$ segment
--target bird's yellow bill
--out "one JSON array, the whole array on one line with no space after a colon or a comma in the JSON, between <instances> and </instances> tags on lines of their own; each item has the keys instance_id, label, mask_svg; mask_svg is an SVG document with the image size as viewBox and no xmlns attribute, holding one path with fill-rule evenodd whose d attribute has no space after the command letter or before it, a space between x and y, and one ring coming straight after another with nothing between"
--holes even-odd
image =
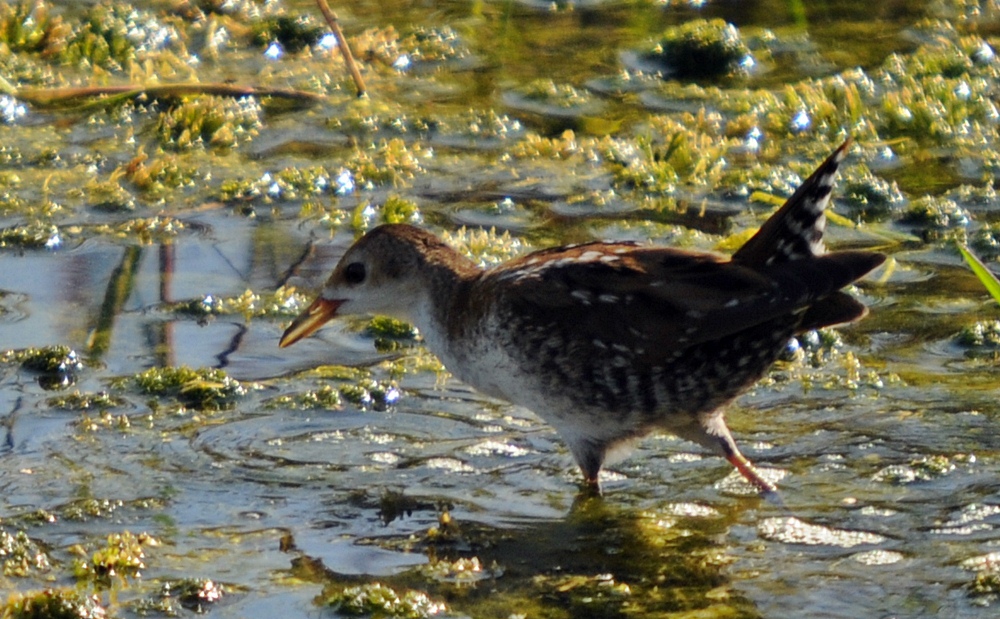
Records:
<instances>
[{"instance_id":1,"label":"bird's yellow bill","mask_svg":"<svg viewBox=\"0 0 1000 619\"><path fill-rule=\"evenodd\" d=\"M319 297L312 304L295 319L282 336L279 342L279 347L283 348L291 345L299 340L312 334L336 315L336 311L343 302L338 300L328 300Z\"/></svg>"}]
</instances>

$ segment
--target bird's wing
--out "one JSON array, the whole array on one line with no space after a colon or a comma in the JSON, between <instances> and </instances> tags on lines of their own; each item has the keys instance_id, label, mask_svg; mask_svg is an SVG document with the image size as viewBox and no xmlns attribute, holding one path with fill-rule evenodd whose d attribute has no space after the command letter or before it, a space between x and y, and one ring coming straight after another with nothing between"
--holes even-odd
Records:
<instances>
[{"instance_id":1,"label":"bird's wing","mask_svg":"<svg viewBox=\"0 0 1000 619\"><path fill-rule=\"evenodd\" d=\"M877 265L867 252L840 252L809 260L786 262L758 269L746 267L715 255L663 248L638 248L632 245L595 243L532 254L488 273L505 311L527 329L580 329L622 346L667 355L675 350L729 336L776 318L800 312L858 278ZM842 310L839 322L856 318Z\"/></svg>"}]
</instances>

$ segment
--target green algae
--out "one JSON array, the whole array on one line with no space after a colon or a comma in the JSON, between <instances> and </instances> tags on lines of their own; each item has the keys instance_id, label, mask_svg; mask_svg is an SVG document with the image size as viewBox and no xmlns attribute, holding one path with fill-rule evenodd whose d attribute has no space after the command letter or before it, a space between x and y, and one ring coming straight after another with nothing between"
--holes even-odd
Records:
<instances>
[{"instance_id":1,"label":"green algae","mask_svg":"<svg viewBox=\"0 0 1000 619\"><path fill-rule=\"evenodd\" d=\"M374 347L380 352L398 351L413 346L417 343L417 331L412 325L389 317L381 316L375 316L365 329L365 334L374 339Z\"/></svg>"},{"instance_id":2,"label":"green algae","mask_svg":"<svg viewBox=\"0 0 1000 619\"><path fill-rule=\"evenodd\" d=\"M500 113L492 109L481 110L467 109L448 117L434 120L432 124L445 143L453 143L475 147L488 147L492 145L517 138L525 132L523 124L516 116Z\"/></svg>"},{"instance_id":3,"label":"green algae","mask_svg":"<svg viewBox=\"0 0 1000 619\"><path fill-rule=\"evenodd\" d=\"M298 315L308 302L307 298L293 287L282 287L270 292L256 293L249 289L234 297L221 297L209 294L200 298L164 305L167 310L183 315L190 315L201 319L214 316L241 315L248 321L254 318L290 318Z\"/></svg>"},{"instance_id":4,"label":"green algae","mask_svg":"<svg viewBox=\"0 0 1000 619\"><path fill-rule=\"evenodd\" d=\"M880 178L869 173L859 178L852 178L846 179L840 202L845 205L850 218L857 221L869 222L886 221L897 215L905 203L905 198L896 183Z\"/></svg>"},{"instance_id":5,"label":"green algae","mask_svg":"<svg viewBox=\"0 0 1000 619\"><path fill-rule=\"evenodd\" d=\"M161 589L161 599L175 598L182 607L199 614L207 613L211 610L212 606L222 600L226 593L226 588L222 584L206 578L187 578L180 580L164 583Z\"/></svg>"},{"instance_id":6,"label":"green algae","mask_svg":"<svg viewBox=\"0 0 1000 619\"><path fill-rule=\"evenodd\" d=\"M316 388L285 394L265 400L264 406L270 409L310 410L315 409L338 410L346 402L363 409L372 409L382 411L397 403L402 395L398 385L398 378L406 372L403 368L389 364L376 373L368 369L331 365L322 366L304 373L302 377L324 383ZM401 332L413 329L408 325L397 323Z\"/></svg>"},{"instance_id":7,"label":"green algae","mask_svg":"<svg viewBox=\"0 0 1000 619\"><path fill-rule=\"evenodd\" d=\"M470 228L463 226L454 231L445 231L441 237L450 245L464 255L483 267L494 266L512 259L529 251L530 247L526 242L519 238L512 236L509 231L497 232L496 228L492 227L488 230Z\"/></svg>"},{"instance_id":8,"label":"green algae","mask_svg":"<svg viewBox=\"0 0 1000 619\"><path fill-rule=\"evenodd\" d=\"M106 609L101 606L96 595L87 595L72 588L56 588L35 592L10 594L7 599L0 607L0 618L5 619L103 619L107 616Z\"/></svg>"},{"instance_id":9,"label":"green algae","mask_svg":"<svg viewBox=\"0 0 1000 619\"><path fill-rule=\"evenodd\" d=\"M995 596L1000 594L1000 568L990 572L983 572L976 574L975 578L968 586L970 593L977 596L988 595Z\"/></svg>"},{"instance_id":10,"label":"green algae","mask_svg":"<svg viewBox=\"0 0 1000 619\"><path fill-rule=\"evenodd\" d=\"M141 576L141 571L145 569L145 548L159 546L159 541L144 533L138 535L125 531L108 535L104 546L94 551L87 560L77 560L74 565L74 572L78 580L107 584L117 580L125 581Z\"/></svg>"},{"instance_id":11,"label":"green algae","mask_svg":"<svg viewBox=\"0 0 1000 619\"><path fill-rule=\"evenodd\" d=\"M250 29L252 44L263 48L275 42L291 53L297 53L308 47L316 45L324 34L324 30L311 15L280 15L257 20L252 23Z\"/></svg>"},{"instance_id":12,"label":"green algae","mask_svg":"<svg viewBox=\"0 0 1000 619\"><path fill-rule=\"evenodd\" d=\"M258 134L262 123L260 106L253 97L236 98L209 96L199 96L183 102L160 114L157 122L156 133L162 146L170 150L183 151L198 147L210 147L218 149L231 149L249 141Z\"/></svg>"},{"instance_id":13,"label":"green algae","mask_svg":"<svg viewBox=\"0 0 1000 619\"><path fill-rule=\"evenodd\" d=\"M264 402L265 407L272 409L295 410L312 410L316 409L335 410L342 408L343 398L339 389L329 385L325 385L317 389L282 395Z\"/></svg>"},{"instance_id":14,"label":"green algae","mask_svg":"<svg viewBox=\"0 0 1000 619\"><path fill-rule=\"evenodd\" d=\"M372 408L376 410L384 410L397 402L400 396L399 390L392 382L386 383L372 379L352 384L342 385L339 389L341 395L345 400L363 408Z\"/></svg>"},{"instance_id":15,"label":"green algae","mask_svg":"<svg viewBox=\"0 0 1000 619\"><path fill-rule=\"evenodd\" d=\"M416 336L416 332L414 328L407 323L389 317L381 316L372 319L366 328L366 334L378 338L406 339L413 340Z\"/></svg>"},{"instance_id":16,"label":"green algae","mask_svg":"<svg viewBox=\"0 0 1000 619\"><path fill-rule=\"evenodd\" d=\"M758 382L755 389L779 391L792 388L808 393L815 390L840 391L857 394L861 393L869 395L890 387L902 384L902 380L897 374L882 367L871 365L853 349L846 344L836 330L824 329L803 334L790 342L784 354L767 375Z\"/></svg>"},{"instance_id":17,"label":"green algae","mask_svg":"<svg viewBox=\"0 0 1000 619\"><path fill-rule=\"evenodd\" d=\"M219 185L219 199L245 206L247 202L266 204L296 203L311 198L352 194L358 189L371 190L378 186L402 187L422 169L420 161L421 153L411 151L402 140L393 140L383 144L372 152L356 150L340 169L321 166L295 167L266 172L254 178L230 178ZM420 221L419 210L415 203L398 196L390 196L380 208L393 223L406 222L414 223ZM332 225L343 223L345 216L308 203L303 208L302 215L309 216L322 208L322 217ZM356 208L352 222L363 227L370 216L364 214L367 204Z\"/></svg>"},{"instance_id":18,"label":"green algae","mask_svg":"<svg viewBox=\"0 0 1000 619\"><path fill-rule=\"evenodd\" d=\"M524 85L516 91L528 101L545 104L545 106L563 110L583 108L592 104L594 99L592 95L569 84L558 84L550 79L539 79Z\"/></svg>"},{"instance_id":19,"label":"green algae","mask_svg":"<svg viewBox=\"0 0 1000 619\"><path fill-rule=\"evenodd\" d=\"M34 222L0 229L0 249L18 248L23 249L41 249L56 248L60 246L62 242L59 229L56 225L39 222Z\"/></svg>"},{"instance_id":20,"label":"green algae","mask_svg":"<svg viewBox=\"0 0 1000 619\"><path fill-rule=\"evenodd\" d=\"M171 27L163 24L149 12L137 10L129 5L110 2L103 2L90 8L83 18L82 24L69 39L59 55L67 64L97 67L116 72L130 72L137 61L173 42L179 41L178 33Z\"/></svg>"},{"instance_id":21,"label":"green algae","mask_svg":"<svg viewBox=\"0 0 1000 619\"><path fill-rule=\"evenodd\" d=\"M22 577L37 576L51 571L53 567L53 561L48 552L28 536L22 529L12 533L5 528L0 527L0 572L5 577Z\"/></svg>"},{"instance_id":22,"label":"green algae","mask_svg":"<svg viewBox=\"0 0 1000 619\"><path fill-rule=\"evenodd\" d=\"M187 229L187 224L182 220L166 216L132 218L112 224L100 224L92 227L87 231L96 236L105 236L109 238L124 240L131 244L140 245L169 244L178 234Z\"/></svg>"},{"instance_id":23,"label":"green algae","mask_svg":"<svg viewBox=\"0 0 1000 619\"><path fill-rule=\"evenodd\" d=\"M105 391L93 393L83 393L76 391L70 394L50 398L45 402L50 407L59 409L75 411L103 411L124 406L127 402L123 397L112 395Z\"/></svg>"},{"instance_id":24,"label":"green algae","mask_svg":"<svg viewBox=\"0 0 1000 619\"><path fill-rule=\"evenodd\" d=\"M297 201L307 197L328 195L336 190L333 180L335 173L323 166L313 166L305 167L297 166L289 168L284 168L272 173L267 173L255 180L245 179L232 179L220 186L220 198L226 201L256 197L265 197L268 201L279 202Z\"/></svg>"},{"instance_id":25,"label":"green algae","mask_svg":"<svg viewBox=\"0 0 1000 619\"><path fill-rule=\"evenodd\" d=\"M135 210L136 202L135 197L115 180L99 181L95 179L90 181L84 188L86 199L91 208L102 211L113 213L127 213Z\"/></svg>"},{"instance_id":26,"label":"green algae","mask_svg":"<svg viewBox=\"0 0 1000 619\"><path fill-rule=\"evenodd\" d=\"M961 561L961 567L975 573L974 579L967 583L965 587L969 595L982 601L982 605L987 605L993 602L1000 593L1000 554L995 552L977 556Z\"/></svg>"},{"instance_id":27,"label":"green algae","mask_svg":"<svg viewBox=\"0 0 1000 619\"><path fill-rule=\"evenodd\" d=\"M971 222L969 213L952 200L945 197L925 196L913 201L906 210L901 219L902 223L915 226L923 230L926 239L929 235L938 235L944 238L948 237L947 231L966 228Z\"/></svg>"},{"instance_id":28,"label":"green algae","mask_svg":"<svg viewBox=\"0 0 1000 619\"><path fill-rule=\"evenodd\" d=\"M753 64L752 56L740 32L735 26L720 19L707 20L695 19L665 30L656 48L646 56L661 63L667 75L674 78L688 80L729 77L745 75Z\"/></svg>"},{"instance_id":29,"label":"green algae","mask_svg":"<svg viewBox=\"0 0 1000 619\"><path fill-rule=\"evenodd\" d=\"M390 224L398 224L403 223L414 224L419 223L422 219L419 208L415 202L403 198L395 195L390 195L381 206L381 218L382 222Z\"/></svg>"},{"instance_id":30,"label":"green algae","mask_svg":"<svg viewBox=\"0 0 1000 619\"><path fill-rule=\"evenodd\" d=\"M1000 352L1000 321L994 320L978 321L971 325L964 327L955 337L955 342L959 345L966 348L969 354L982 355L994 355Z\"/></svg>"},{"instance_id":31,"label":"green algae","mask_svg":"<svg viewBox=\"0 0 1000 619\"><path fill-rule=\"evenodd\" d=\"M322 605L330 607L339 614L349 616L364 616L379 619L423 619L445 613L447 609L443 603L433 601L423 592L410 590L399 594L391 587L378 583L373 583L346 588L338 592L324 593L319 601Z\"/></svg>"},{"instance_id":32,"label":"green algae","mask_svg":"<svg viewBox=\"0 0 1000 619\"><path fill-rule=\"evenodd\" d=\"M247 392L247 387L229 376L222 370L205 368L197 369L182 366L153 368L130 377L117 379L111 383L114 389L124 389L134 386L142 393L159 397L173 398L196 410L219 410L233 407Z\"/></svg>"},{"instance_id":33,"label":"green algae","mask_svg":"<svg viewBox=\"0 0 1000 619\"><path fill-rule=\"evenodd\" d=\"M872 478L876 481L896 485L904 485L930 481L953 474L957 469L956 461L965 461L969 459L961 456L948 456L939 454L924 456L916 458L905 464L890 465L878 471Z\"/></svg>"},{"instance_id":34,"label":"green algae","mask_svg":"<svg viewBox=\"0 0 1000 619\"><path fill-rule=\"evenodd\" d=\"M395 196L389 196L382 204L373 204L366 201L359 204L350 215L350 224L357 233L363 233L378 225L388 223L407 223L412 225L421 223L422 217L420 210L414 202Z\"/></svg>"},{"instance_id":35,"label":"green algae","mask_svg":"<svg viewBox=\"0 0 1000 619\"><path fill-rule=\"evenodd\" d=\"M978 257L988 261L994 261L1000 258L1000 224L994 223L986 223L976 228L969 233L968 238L968 243Z\"/></svg>"},{"instance_id":36,"label":"green algae","mask_svg":"<svg viewBox=\"0 0 1000 619\"><path fill-rule=\"evenodd\" d=\"M112 430L119 433L124 433L129 431L132 427L132 422L129 417L125 414L114 415L110 412L106 410L100 410L95 415L85 414L74 424L81 432L90 433L95 433L101 430Z\"/></svg>"},{"instance_id":37,"label":"green algae","mask_svg":"<svg viewBox=\"0 0 1000 619\"><path fill-rule=\"evenodd\" d=\"M396 187L403 186L424 170L421 160L429 155L425 147L418 144L409 145L401 139L395 138L380 142L374 149L356 150L344 165L352 171L357 185L363 187L367 185Z\"/></svg>"},{"instance_id":38,"label":"green algae","mask_svg":"<svg viewBox=\"0 0 1000 619\"><path fill-rule=\"evenodd\" d=\"M47 2L21 0L0 7L0 40L13 51L48 56L58 54L66 45L72 29L59 15L53 13L52 8Z\"/></svg>"},{"instance_id":39,"label":"green algae","mask_svg":"<svg viewBox=\"0 0 1000 619\"><path fill-rule=\"evenodd\" d=\"M956 470L956 466L950 457L942 455L935 455L931 456L924 456L911 462L911 466L917 475L918 479L925 480L929 480L941 477L949 474Z\"/></svg>"},{"instance_id":40,"label":"green algae","mask_svg":"<svg viewBox=\"0 0 1000 619\"><path fill-rule=\"evenodd\" d=\"M363 98L345 101L325 122L328 128L340 131L350 136L367 138L380 137L387 139L393 137L422 135L426 133L430 127L426 119L416 115L399 101Z\"/></svg>"},{"instance_id":41,"label":"green algae","mask_svg":"<svg viewBox=\"0 0 1000 619\"><path fill-rule=\"evenodd\" d=\"M482 581L502 577L503 571L498 565L488 566L483 566L478 557L462 557L453 560L441 559L429 563L421 570L428 579L442 583L446 583L460 587L471 587Z\"/></svg>"},{"instance_id":42,"label":"green algae","mask_svg":"<svg viewBox=\"0 0 1000 619\"><path fill-rule=\"evenodd\" d=\"M654 116L647 119L646 129L643 134L631 141L606 141L603 155L609 163L614 177L614 187L635 191L645 197L674 194L681 184L688 187L713 185L720 182L726 171L725 155L732 146L731 142L711 133L697 131L698 119L691 115L685 115L682 119L666 116Z\"/></svg>"},{"instance_id":43,"label":"green algae","mask_svg":"<svg viewBox=\"0 0 1000 619\"><path fill-rule=\"evenodd\" d=\"M567 130L557 137L548 137L532 133L525 134L522 138L512 145L509 151L511 155L520 159L531 160L546 159L565 160L577 154L580 150L575 133L571 130Z\"/></svg>"},{"instance_id":44,"label":"green algae","mask_svg":"<svg viewBox=\"0 0 1000 619\"><path fill-rule=\"evenodd\" d=\"M62 506L58 513L62 519L73 521L88 521L94 519L111 519L119 510L125 506L125 502L119 499L106 499L87 498L76 500L66 505Z\"/></svg>"},{"instance_id":45,"label":"green algae","mask_svg":"<svg viewBox=\"0 0 1000 619\"><path fill-rule=\"evenodd\" d=\"M369 59L375 67L390 69L397 72L403 72L428 66L436 66L442 63L457 62L470 58L472 54L459 32L449 26L414 26L402 32L391 26L381 28L370 28L356 38L352 45L356 54Z\"/></svg>"},{"instance_id":46,"label":"green algae","mask_svg":"<svg viewBox=\"0 0 1000 619\"><path fill-rule=\"evenodd\" d=\"M419 26L401 36L396 46L401 53L406 54L413 63L440 63L465 59L470 57L472 53L460 33L450 26ZM399 54L390 59L392 64L398 64Z\"/></svg>"},{"instance_id":47,"label":"green algae","mask_svg":"<svg viewBox=\"0 0 1000 619\"><path fill-rule=\"evenodd\" d=\"M23 368L31 371L49 374L68 374L77 372L83 369L84 365L76 352L70 347L63 345L56 345L47 347L23 349L23 350L5 352L0 359L7 362L19 362Z\"/></svg>"},{"instance_id":48,"label":"green algae","mask_svg":"<svg viewBox=\"0 0 1000 619\"><path fill-rule=\"evenodd\" d=\"M173 194L174 190L184 187L188 188L193 187L198 176L196 167L185 164L180 157L168 153L151 159L141 150L128 164L123 171L123 177L131 183L142 195L147 200L156 201L164 199Z\"/></svg>"}]
</instances>

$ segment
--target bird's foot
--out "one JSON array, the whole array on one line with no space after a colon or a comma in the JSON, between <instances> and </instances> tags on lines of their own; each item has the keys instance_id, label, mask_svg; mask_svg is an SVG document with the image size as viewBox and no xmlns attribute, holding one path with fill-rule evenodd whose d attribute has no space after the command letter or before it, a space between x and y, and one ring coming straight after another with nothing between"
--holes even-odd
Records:
<instances>
[{"instance_id":1,"label":"bird's foot","mask_svg":"<svg viewBox=\"0 0 1000 619\"><path fill-rule=\"evenodd\" d=\"M733 451L726 454L727 459L747 481L757 488L762 494L777 493L777 487L772 483L763 478L763 477L753 464L738 451Z\"/></svg>"},{"instance_id":2,"label":"bird's foot","mask_svg":"<svg viewBox=\"0 0 1000 619\"><path fill-rule=\"evenodd\" d=\"M770 503L783 509L787 509L776 486L772 483L764 478L752 463L737 450L727 451L726 458L748 482L758 490L760 496Z\"/></svg>"}]
</instances>

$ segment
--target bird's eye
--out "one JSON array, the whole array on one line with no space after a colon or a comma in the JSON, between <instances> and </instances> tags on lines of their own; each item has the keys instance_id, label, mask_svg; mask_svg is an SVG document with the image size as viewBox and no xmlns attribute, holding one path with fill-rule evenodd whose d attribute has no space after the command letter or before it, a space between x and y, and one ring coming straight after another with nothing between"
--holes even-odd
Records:
<instances>
[{"instance_id":1,"label":"bird's eye","mask_svg":"<svg viewBox=\"0 0 1000 619\"><path fill-rule=\"evenodd\" d=\"M364 281L366 274L366 270L364 264L359 262L354 262L346 265L344 272L344 277L347 282L351 284L358 284Z\"/></svg>"}]
</instances>

